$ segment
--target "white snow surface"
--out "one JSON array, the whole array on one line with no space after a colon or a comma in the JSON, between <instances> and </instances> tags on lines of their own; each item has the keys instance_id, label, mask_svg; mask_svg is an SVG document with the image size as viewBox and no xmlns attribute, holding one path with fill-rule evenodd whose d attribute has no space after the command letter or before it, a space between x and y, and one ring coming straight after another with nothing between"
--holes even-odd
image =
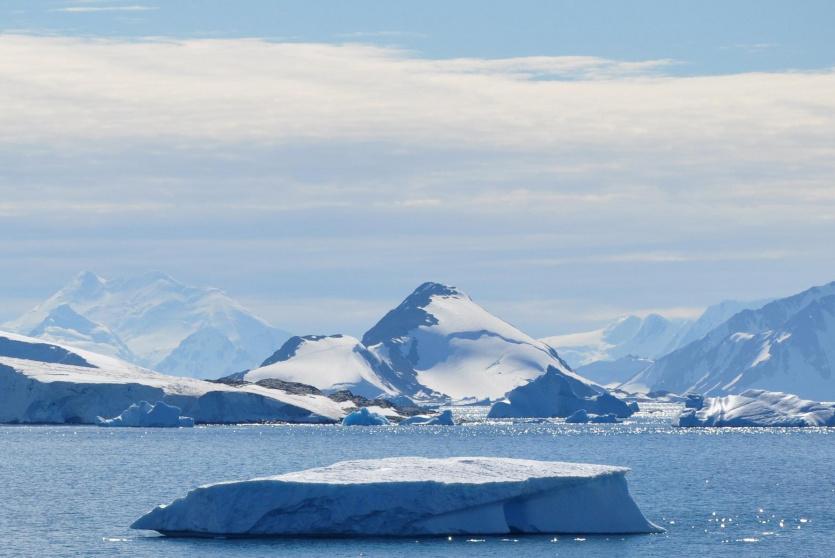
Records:
<instances>
[{"instance_id":1,"label":"white snow surface","mask_svg":"<svg viewBox=\"0 0 835 558\"><path fill-rule=\"evenodd\" d=\"M729 395L722 397L706 398L701 409L685 409L678 418L678 426L701 427L715 426L758 427L790 427L835 426L835 403L822 403L800 399L797 395L760 390L748 390L738 395Z\"/></svg>"},{"instance_id":2,"label":"white snow surface","mask_svg":"<svg viewBox=\"0 0 835 558\"><path fill-rule=\"evenodd\" d=\"M72 422L95 424L98 416L113 417L138 401L162 401L180 407L185 414L202 423L235 423L273 420L295 422L329 422L341 420L345 413L337 403L321 395L297 395L280 390L251 385L236 387L189 378L163 375L117 359L62 345L52 345L84 359L91 367L4 356L0 356L0 423L61 423ZM42 346L44 341L0 331L0 342L7 339L33 346Z\"/></svg>"},{"instance_id":3,"label":"white snow surface","mask_svg":"<svg viewBox=\"0 0 835 558\"><path fill-rule=\"evenodd\" d=\"M625 476L627 469L612 466L480 457L433 458L399 457L383 459L339 462L331 466L246 481L220 483L199 487L171 504L158 507L137 520L131 528L158 531L165 534L199 536L222 535L247 536L283 535L352 536L398 536L531 533L647 533L661 531L643 516L628 491Z\"/></svg>"},{"instance_id":4,"label":"white snow surface","mask_svg":"<svg viewBox=\"0 0 835 558\"><path fill-rule=\"evenodd\" d=\"M265 379L277 379L311 385L327 393L349 389L353 394L367 397L372 399L380 395L393 395L398 392L377 373L384 364L355 338L347 335L332 335L330 336L308 336L291 338L279 352L287 351L286 358L279 356L280 360L251 370L244 375L245 380L253 383Z\"/></svg>"},{"instance_id":5,"label":"white snow surface","mask_svg":"<svg viewBox=\"0 0 835 558\"><path fill-rule=\"evenodd\" d=\"M391 382L408 395L417 395L421 387L457 399L469 397L498 399L509 391L543 374L550 365L564 373L585 382L568 368L553 349L486 311L467 295L454 287L433 283L425 283L419 287L396 308L390 312L363 337L363 343L397 373L397 379ZM411 379L411 384L405 385L404 378Z\"/></svg>"}]
</instances>

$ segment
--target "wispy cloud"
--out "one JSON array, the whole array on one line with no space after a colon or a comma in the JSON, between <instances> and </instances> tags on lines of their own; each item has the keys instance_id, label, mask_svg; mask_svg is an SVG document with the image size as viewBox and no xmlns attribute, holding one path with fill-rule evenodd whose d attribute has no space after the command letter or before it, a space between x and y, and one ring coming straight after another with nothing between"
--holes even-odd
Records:
<instances>
[{"instance_id":1,"label":"wispy cloud","mask_svg":"<svg viewBox=\"0 0 835 558\"><path fill-rule=\"evenodd\" d=\"M51 9L51 11L57 12L74 13L88 13L111 12L138 12L159 10L158 6L138 5L85 5L81 6L69 6Z\"/></svg>"},{"instance_id":2,"label":"wispy cloud","mask_svg":"<svg viewBox=\"0 0 835 558\"><path fill-rule=\"evenodd\" d=\"M416 38L420 39L427 38L429 35L419 32L395 30L379 30L377 31L357 31L337 34L336 36L340 38L355 39L382 38L386 39L409 38Z\"/></svg>"},{"instance_id":3,"label":"wispy cloud","mask_svg":"<svg viewBox=\"0 0 835 558\"><path fill-rule=\"evenodd\" d=\"M779 44L775 43L764 42L760 43L741 43L720 47L724 50L741 50L750 53L761 53L765 51L771 50L779 47Z\"/></svg>"}]
</instances>

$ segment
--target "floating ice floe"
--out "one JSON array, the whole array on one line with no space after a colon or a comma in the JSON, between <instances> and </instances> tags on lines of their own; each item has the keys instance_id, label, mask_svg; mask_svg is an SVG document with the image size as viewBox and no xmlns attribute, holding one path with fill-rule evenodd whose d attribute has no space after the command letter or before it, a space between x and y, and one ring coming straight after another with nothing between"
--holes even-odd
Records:
<instances>
[{"instance_id":1,"label":"floating ice floe","mask_svg":"<svg viewBox=\"0 0 835 558\"><path fill-rule=\"evenodd\" d=\"M116 427L194 427L194 421L193 417L181 416L181 408L170 405L160 401L155 404L144 401L131 405L119 415L113 418L97 417L97 424L101 426Z\"/></svg>"},{"instance_id":2,"label":"floating ice floe","mask_svg":"<svg viewBox=\"0 0 835 558\"><path fill-rule=\"evenodd\" d=\"M368 426L387 425L391 423L385 416L371 411L368 408L364 407L356 411L352 412L345 416L342 422L342 426Z\"/></svg>"},{"instance_id":3,"label":"floating ice floe","mask_svg":"<svg viewBox=\"0 0 835 558\"><path fill-rule=\"evenodd\" d=\"M783 393L752 389L736 395L704 399L701 408L687 408L679 416L678 425L684 427L728 426L733 427L790 427L835 426L835 403L822 403L801 399L795 395Z\"/></svg>"},{"instance_id":4,"label":"floating ice floe","mask_svg":"<svg viewBox=\"0 0 835 558\"><path fill-rule=\"evenodd\" d=\"M468 535L541 533L638 534L664 531L646 519L629 493L625 477L627 469L612 466L480 457L433 459L414 457L339 462L331 466L244 481L204 485L170 504L159 506L137 520L131 527L177 536L370 536Z\"/></svg>"},{"instance_id":5,"label":"floating ice floe","mask_svg":"<svg viewBox=\"0 0 835 558\"><path fill-rule=\"evenodd\" d=\"M585 409L580 409L564 419L566 423L575 423L579 424L590 423L619 423L618 419L615 415L610 413L599 415L591 415L587 413Z\"/></svg>"},{"instance_id":6,"label":"floating ice floe","mask_svg":"<svg viewBox=\"0 0 835 558\"><path fill-rule=\"evenodd\" d=\"M400 425L432 425L451 426L455 425L451 410L445 410L436 416L418 415L409 417L400 422Z\"/></svg>"}]
</instances>

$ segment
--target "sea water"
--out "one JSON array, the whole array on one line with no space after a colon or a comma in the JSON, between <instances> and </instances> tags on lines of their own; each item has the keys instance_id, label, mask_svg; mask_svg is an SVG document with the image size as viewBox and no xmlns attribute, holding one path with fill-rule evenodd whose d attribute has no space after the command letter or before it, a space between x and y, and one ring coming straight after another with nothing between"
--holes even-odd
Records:
<instances>
[{"instance_id":1,"label":"sea water","mask_svg":"<svg viewBox=\"0 0 835 558\"><path fill-rule=\"evenodd\" d=\"M223 557L288 556L330 557L353 556L510 556L517 558L532 556L832 556L835 552L835 429L682 429L670 426L675 407L647 404L647 410L618 425L567 425L558 421L491 422L483 420L484 409L457 409L457 417L474 421L454 427L363 427L270 425L197 427L192 429L107 429L88 426L2 426L0 437L0 556L180 556ZM631 536L499 536L408 539L177 539L128 529L131 522L157 504L170 502L200 484L278 474L350 459L401 456L495 456L622 465L633 469L628 476L631 492L646 517L667 529L664 534Z\"/></svg>"}]
</instances>

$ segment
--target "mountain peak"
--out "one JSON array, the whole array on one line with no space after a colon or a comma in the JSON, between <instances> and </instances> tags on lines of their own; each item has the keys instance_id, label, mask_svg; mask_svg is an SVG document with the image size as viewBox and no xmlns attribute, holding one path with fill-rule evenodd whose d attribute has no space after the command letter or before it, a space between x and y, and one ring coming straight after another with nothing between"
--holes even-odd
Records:
<instances>
[{"instance_id":1,"label":"mountain peak","mask_svg":"<svg viewBox=\"0 0 835 558\"><path fill-rule=\"evenodd\" d=\"M83 271L77 274L69 285L67 290L72 292L76 296L84 298L93 298L99 295L106 285L106 280L93 272L89 271Z\"/></svg>"},{"instance_id":2,"label":"mountain peak","mask_svg":"<svg viewBox=\"0 0 835 558\"><path fill-rule=\"evenodd\" d=\"M416 297L447 296L452 296L467 297L467 295L458 289L456 287L435 282L425 282L415 289L409 298Z\"/></svg>"}]
</instances>

